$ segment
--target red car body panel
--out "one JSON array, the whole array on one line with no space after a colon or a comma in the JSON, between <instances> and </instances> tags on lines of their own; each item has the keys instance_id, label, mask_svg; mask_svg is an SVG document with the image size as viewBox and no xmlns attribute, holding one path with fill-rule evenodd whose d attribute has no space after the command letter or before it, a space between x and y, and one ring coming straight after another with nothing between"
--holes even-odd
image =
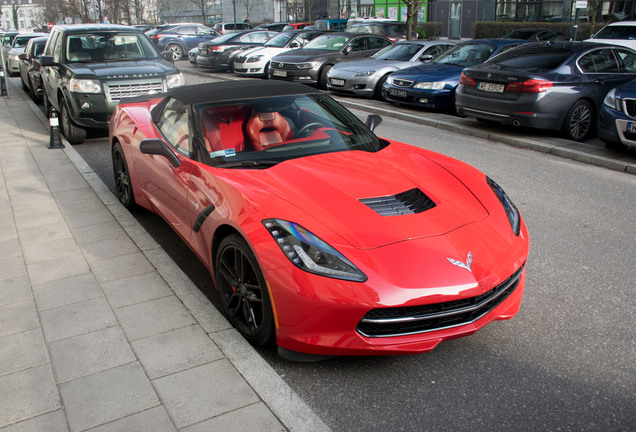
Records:
<instances>
[{"instance_id":1,"label":"red car body panel","mask_svg":"<svg viewBox=\"0 0 636 432\"><path fill-rule=\"evenodd\" d=\"M500 203L481 172L455 159L395 141L377 153L350 151L322 154L284 161L267 169L219 169L192 160L175 152L182 165L175 169L164 156L143 154L138 150L141 139L161 137L150 117L150 111L160 100L120 104L113 114L110 133L112 145L116 141L121 144L128 163L136 202L162 216L186 242L213 274L213 249L216 235L229 226L246 240L257 258L268 286L276 321L276 340L280 347L305 353L351 355L420 353L431 350L441 341L468 335L492 321L512 318L519 309L525 285L525 266L529 246L527 229L522 219L518 237L514 234ZM415 334L386 337L365 337L355 329L363 316L372 309L445 303L482 295L520 270L521 274L516 288L507 298L492 310L468 324ZM301 270L290 262L262 223L267 218L278 218L296 222L335 248L367 276L365 283L324 277ZM414 188L422 189L438 205L425 213L383 218L358 200L392 194ZM216 207L196 233L192 228L201 210L211 205ZM471 271L451 263L450 259L466 262L469 251L473 258Z\"/></svg>"}]
</instances>

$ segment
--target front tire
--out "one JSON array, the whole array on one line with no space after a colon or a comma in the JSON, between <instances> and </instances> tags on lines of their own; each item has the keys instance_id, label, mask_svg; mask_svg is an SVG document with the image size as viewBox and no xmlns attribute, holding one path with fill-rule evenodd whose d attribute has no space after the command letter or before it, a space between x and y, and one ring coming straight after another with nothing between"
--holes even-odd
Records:
<instances>
[{"instance_id":1,"label":"front tire","mask_svg":"<svg viewBox=\"0 0 636 432\"><path fill-rule=\"evenodd\" d=\"M564 122L562 131L565 138L574 141L583 141L589 134L594 124L594 112L590 103L584 100L579 100L569 110Z\"/></svg>"},{"instance_id":2,"label":"front tire","mask_svg":"<svg viewBox=\"0 0 636 432\"><path fill-rule=\"evenodd\" d=\"M176 44L170 44L165 48L169 51L173 53L172 54L173 61L177 61L181 59L183 55L183 49L180 45Z\"/></svg>"},{"instance_id":3,"label":"front tire","mask_svg":"<svg viewBox=\"0 0 636 432\"><path fill-rule=\"evenodd\" d=\"M63 100L61 103L61 126L62 132L67 140L71 145L80 144L85 140L87 131L74 125L71 120L69 110L65 102Z\"/></svg>"},{"instance_id":4,"label":"front tire","mask_svg":"<svg viewBox=\"0 0 636 432\"><path fill-rule=\"evenodd\" d=\"M119 200L126 208L130 209L136 206L132 187L130 174L123 150L120 143L118 142L113 146L112 155L112 162L116 193Z\"/></svg>"},{"instance_id":5,"label":"front tire","mask_svg":"<svg viewBox=\"0 0 636 432\"><path fill-rule=\"evenodd\" d=\"M224 313L235 328L254 346L263 346L273 342L275 335L273 314L267 286L255 256L243 238L233 233L222 240L217 251L214 270L215 279Z\"/></svg>"},{"instance_id":6,"label":"front tire","mask_svg":"<svg viewBox=\"0 0 636 432\"><path fill-rule=\"evenodd\" d=\"M383 101L384 100L383 89L383 85L384 85L388 78L389 74L386 74L379 80L376 86L373 97L377 100Z\"/></svg>"},{"instance_id":7,"label":"front tire","mask_svg":"<svg viewBox=\"0 0 636 432\"><path fill-rule=\"evenodd\" d=\"M322 90L327 90L327 76L328 72L332 69L332 65L325 65L320 72L318 83L318 88Z\"/></svg>"}]
</instances>

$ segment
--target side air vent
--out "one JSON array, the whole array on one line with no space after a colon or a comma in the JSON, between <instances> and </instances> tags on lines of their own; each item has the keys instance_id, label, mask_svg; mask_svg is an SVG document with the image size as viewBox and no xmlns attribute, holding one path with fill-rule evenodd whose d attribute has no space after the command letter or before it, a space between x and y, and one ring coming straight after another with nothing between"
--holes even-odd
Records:
<instances>
[{"instance_id":1,"label":"side air vent","mask_svg":"<svg viewBox=\"0 0 636 432\"><path fill-rule=\"evenodd\" d=\"M409 214L420 213L435 207L437 205L419 189L415 188L408 191L403 192L393 196L388 196L373 198L360 199L359 201L366 205L381 215L386 216L405 215Z\"/></svg>"}]
</instances>

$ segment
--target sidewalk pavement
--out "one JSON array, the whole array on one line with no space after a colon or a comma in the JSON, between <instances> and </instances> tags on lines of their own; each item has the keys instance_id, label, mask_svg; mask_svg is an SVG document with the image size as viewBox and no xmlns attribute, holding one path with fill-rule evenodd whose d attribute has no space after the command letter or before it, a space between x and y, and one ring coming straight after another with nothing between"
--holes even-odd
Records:
<instances>
[{"instance_id":1,"label":"sidewalk pavement","mask_svg":"<svg viewBox=\"0 0 636 432\"><path fill-rule=\"evenodd\" d=\"M18 79L9 79L10 97L0 99L0 431L189 431L325 431L329 429L223 317L122 205L68 143L64 149L49 149L48 120L19 87Z\"/></svg>"}]
</instances>

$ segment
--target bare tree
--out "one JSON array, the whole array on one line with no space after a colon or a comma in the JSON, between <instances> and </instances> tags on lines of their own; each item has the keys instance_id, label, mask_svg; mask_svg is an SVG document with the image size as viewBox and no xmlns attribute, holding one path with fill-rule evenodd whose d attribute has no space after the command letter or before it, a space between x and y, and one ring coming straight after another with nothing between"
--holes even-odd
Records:
<instances>
[{"instance_id":1,"label":"bare tree","mask_svg":"<svg viewBox=\"0 0 636 432\"><path fill-rule=\"evenodd\" d=\"M426 2L426 0L401 0L407 7L407 40L417 39L417 20L420 9L423 2Z\"/></svg>"},{"instance_id":2,"label":"bare tree","mask_svg":"<svg viewBox=\"0 0 636 432\"><path fill-rule=\"evenodd\" d=\"M251 12L254 6L253 1L254 0L241 0L237 3L242 3L245 8L246 13L245 16L246 16L245 20L249 23L250 19ZM275 21L275 16L274 19Z\"/></svg>"},{"instance_id":3,"label":"bare tree","mask_svg":"<svg viewBox=\"0 0 636 432\"><path fill-rule=\"evenodd\" d=\"M15 29L18 29L18 13L19 5L15 2L11 4L11 6L12 18Z\"/></svg>"},{"instance_id":4,"label":"bare tree","mask_svg":"<svg viewBox=\"0 0 636 432\"><path fill-rule=\"evenodd\" d=\"M207 17L210 11L214 5L213 1L207 0L191 0L192 4L201 12L201 22L205 25L207 21Z\"/></svg>"}]
</instances>

